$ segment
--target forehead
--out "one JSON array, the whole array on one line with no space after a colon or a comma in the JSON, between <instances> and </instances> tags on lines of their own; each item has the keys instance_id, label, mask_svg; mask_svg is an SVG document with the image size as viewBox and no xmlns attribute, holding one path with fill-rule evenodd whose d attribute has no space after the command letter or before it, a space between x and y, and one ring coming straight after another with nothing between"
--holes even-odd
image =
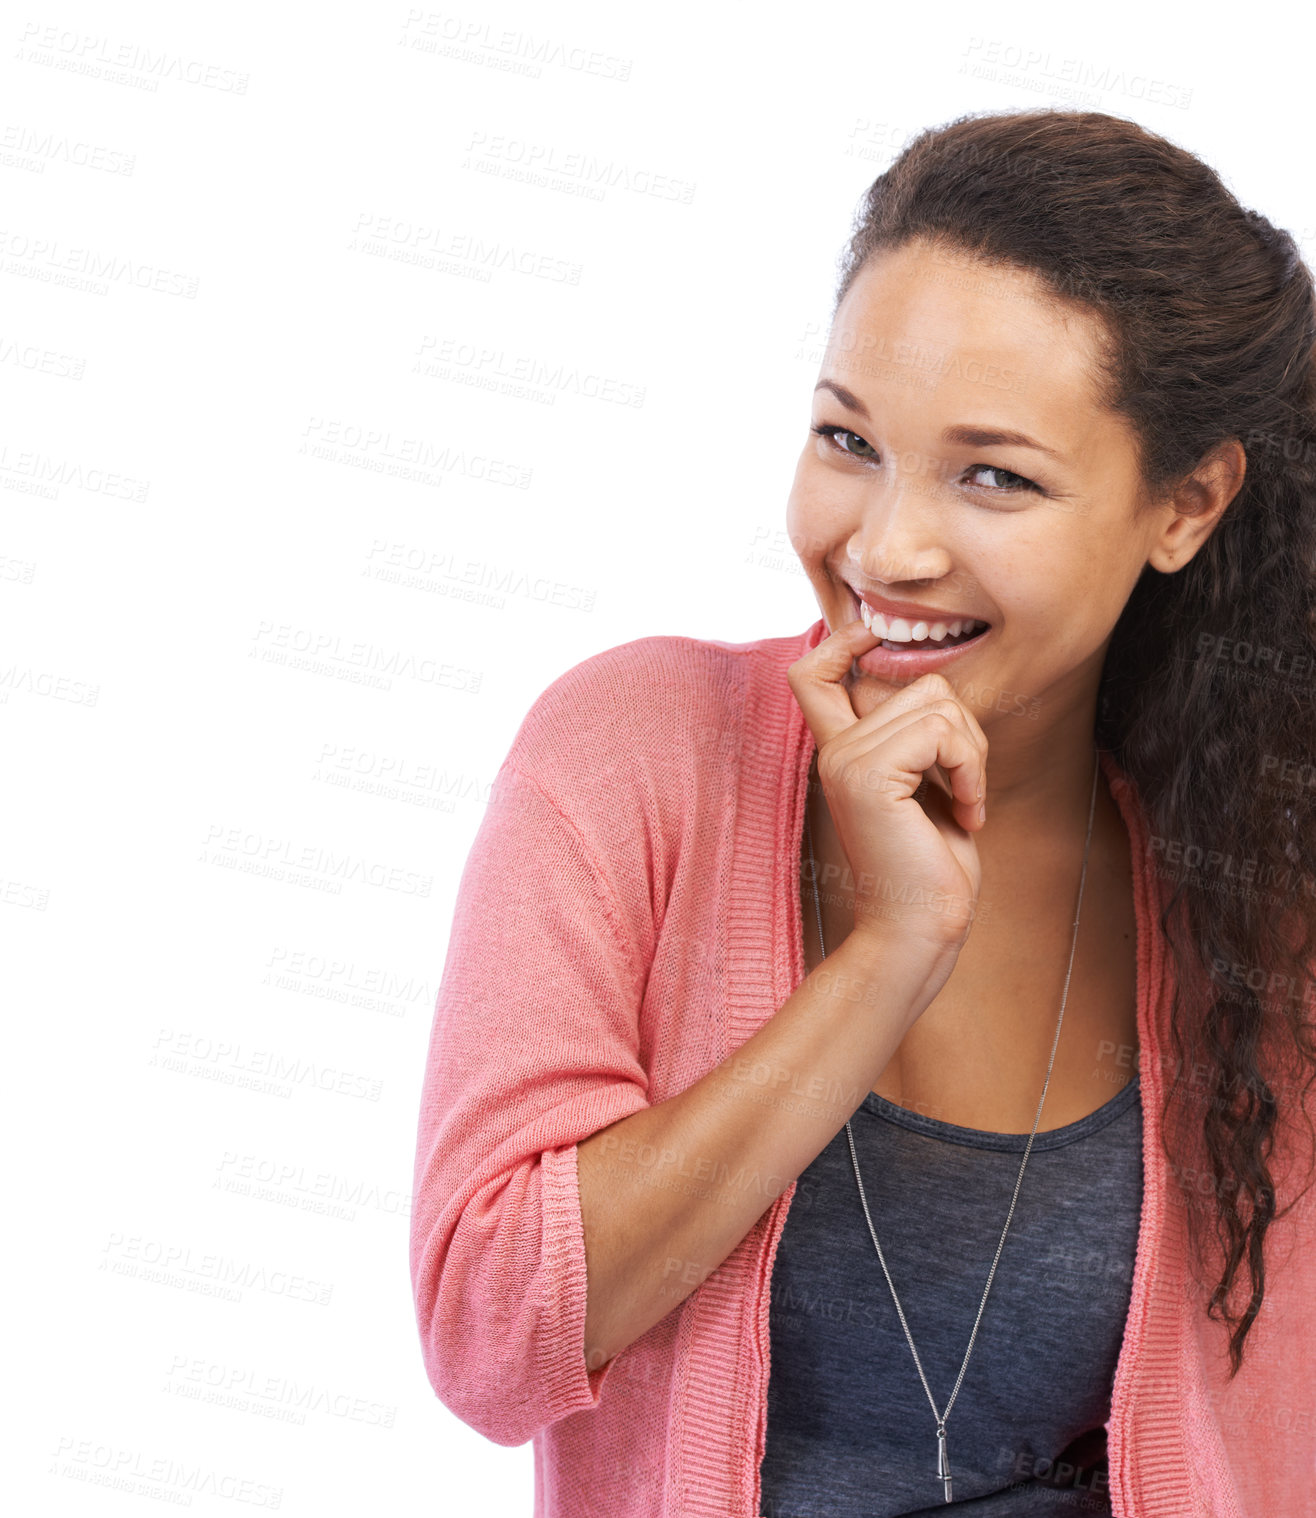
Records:
<instances>
[{"instance_id":1,"label":"forehead","mask_svg":"<svg viewBox=\"0 0 1316 1518\"><path fill-rule=\"evenodd\" d=\"M1101 365L1109 349L1108 330L1094 311L1051 296L1040 277L1030 272L936 249L921 241L872 255L855 278L832 323L820 376L836 378L872 407L914 397L961 411L967 408L1009 412L1014 426L1039 428L1080 434L1102 420L1116 426L1119 420L1101 404Z\"/></svg>"}]
</instances>

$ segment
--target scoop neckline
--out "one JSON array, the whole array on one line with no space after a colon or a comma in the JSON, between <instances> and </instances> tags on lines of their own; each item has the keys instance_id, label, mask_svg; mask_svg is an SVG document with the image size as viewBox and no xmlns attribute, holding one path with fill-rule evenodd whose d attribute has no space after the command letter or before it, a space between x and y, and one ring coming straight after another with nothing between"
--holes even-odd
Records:
<instances>
[{"instance_id":1,"label":"scoop neckline","mask_svg":"<svg viewBox=\"0 0 1316 1518\"><path fill-rule=\"evenodd\" d=\"M1029 1133L1008 1133L972 1128L946 1122L905 1108L870 1090L857 1111L930 1137L968 1147L1022 1152L1028 1143ZM1071 1123L1055 1129L1039 1131L1033 1138L1032 1150L1060 1148L1092 1135L1117 1118L1140 1097L1141 1078L1140 1071L1118 1092L1094 1111Z\"/></svg>"}]
</instances>

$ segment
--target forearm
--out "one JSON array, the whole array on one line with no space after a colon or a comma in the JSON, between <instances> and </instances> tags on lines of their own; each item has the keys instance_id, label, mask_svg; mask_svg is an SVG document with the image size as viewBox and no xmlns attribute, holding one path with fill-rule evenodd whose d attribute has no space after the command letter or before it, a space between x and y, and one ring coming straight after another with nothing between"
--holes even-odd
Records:
<instances>
[{"instance_id":1,"label":"forearm","mask_svg":"<svg viewBox=\"0 0 1316 1518\"><path fill-rule=\"evenodd\" d=\"M588 1296L585 1341L588 1370L608 1361L673 1309L722 1263L776 1198L823 1150L868 1094L907 1031L944 983L950 962L929 973L926 959L903 953L895 937L851 934L792 994L758 1033L685 1091L593 1134L578 1144L579 1186L587 1254Z\"/></svg>"}]
</instances>

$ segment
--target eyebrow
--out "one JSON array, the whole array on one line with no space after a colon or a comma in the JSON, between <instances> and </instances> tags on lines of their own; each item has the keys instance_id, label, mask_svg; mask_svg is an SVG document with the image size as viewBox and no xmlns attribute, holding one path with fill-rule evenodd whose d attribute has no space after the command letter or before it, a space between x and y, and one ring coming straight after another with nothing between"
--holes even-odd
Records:
<instances>
[{"instance_id":1,"label":"eyebrow","mask_svg":"<svg viewBox=\"0 0 1316 1518\"><path fill-rule=\"evenodd\" d=\"M945 429L942 435L943 442L973 447L980 447L1000 445L1021 447L1040 452L1062 463L1064 455L1018 431L959 424ZM829 379L821 379L815 387L815 392L825 389L831 391L844 406L868 420L873 420L860 399L844 386Z\"/></svg>"}]
</instances>

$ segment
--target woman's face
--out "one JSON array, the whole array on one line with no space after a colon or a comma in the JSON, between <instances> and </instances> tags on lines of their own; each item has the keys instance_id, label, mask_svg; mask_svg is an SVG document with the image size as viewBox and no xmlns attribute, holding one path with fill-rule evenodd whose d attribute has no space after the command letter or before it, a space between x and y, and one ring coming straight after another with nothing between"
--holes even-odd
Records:
<instances>
[{"instance_id":1,"label":"woman's face","mask_svg":"<svg viewBox=\"0 0 1316 1518\"><path fill-rule=\"evenodd\" d=\"M926 243L916 242L872 257L852 284L833 324L812 403L812 426L798 463L788 505L788 533L812 583L829 633L860 616L860 600L907 614L897 636L926 631L911 624L970 617L989 626L959 652L887 652L876 646L853 663L846 684L859 718L929 668L943 672L990 737L992 728L1032 739L1061 721L1086 722L1089 742L1100 673L1110 633L1148 558L1164 569L1167 513L1155 508L1134 520L1139 483L1132 433L1124 420L1097 403L1095 387L1103 330L1093 315L1044 303L1033 275L973 261L939 261ZM986 433L1018 433L1015 441L991 440Z\"/></svg>"}]
</instances>

